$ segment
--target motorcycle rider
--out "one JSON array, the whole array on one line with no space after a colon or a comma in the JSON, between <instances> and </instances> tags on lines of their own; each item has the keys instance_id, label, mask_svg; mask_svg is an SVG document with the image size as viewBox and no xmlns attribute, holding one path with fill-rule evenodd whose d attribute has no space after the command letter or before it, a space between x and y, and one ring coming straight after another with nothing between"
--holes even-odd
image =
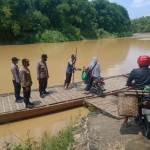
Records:
<instances>
[{"instance_id":1,"label":"motorcycle rider","mask_svg":"<svg viewBox=\"0 0 150 150\"><path fill-rule=\"evenodd\" d=\"M133 69L129 75L128 79L127 80L126 86L131 87L136 90L143 90L145 86L150 84L150 68L148 68L150 64L150 57L146 55L144 55L140 56L137 60L137 61L139 68ZM128 127L128 117L126 116L124 121L123 124L124 125L127 127Z\"/></svg>"},{"instance_id":2,"label":"motorcycle rider","mask_svg":"<svg viewBox=\"0 0 150 150\"><path fill-rule=\"evenodd\" d=\"M96 78L100 77L100 63L99 65L97 57L93 57L91 63L90 63L88 68L87 69L89 73L89 76L87 80L87 85L85 90L88 91L89 91L92 86L92 81L93 83L94 78Z\"/></svg>"}]
</instances>

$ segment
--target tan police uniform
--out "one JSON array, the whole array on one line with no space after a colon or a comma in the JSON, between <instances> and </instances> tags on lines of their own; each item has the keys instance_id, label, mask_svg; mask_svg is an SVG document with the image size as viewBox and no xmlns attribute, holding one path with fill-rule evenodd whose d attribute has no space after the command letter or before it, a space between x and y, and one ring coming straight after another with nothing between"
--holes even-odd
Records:
<instances>
[{"instance_id":1,"label":"tan police uniform","mask_svg":"<svg viewBox=\"0 0 150 150\"><path fill-rule=\"evenodd\" d=\"M40 95L45 94L46 93L47 83L49 75L47 65L45 61L39 60L36 65L37 74L37 78L39 78L39 89Z\"/></svg>"},{"instance_id":2,"label":"tan police uniform","mask_svg":"<svg viewBox=\"0 0 150 150\"><path fill-rule=\"evenodd\" d=\"M13 63L12 62L11 69L12 77L12 81L14 86L14 90L15 94L16 102L22 102L20 101L22 98L20 95L21 88L19 74L19 69L17 65ZM12 61L13 59L20 60L15 57L14 58L13 56Z\"/></svg>"},{"instance_id":3,"label":"tan police uniform","mask_svg":"<svg viewBox=\"0 0 150 150\"><path fill-rule=\"evenodd\" d=\"M29 99L30 97L31 91L32 81L30 73L30 70L27 68L23 66L19 69L20 78L21 82L21 87L23 88L24 100L25 104L26 102L26 108L30 103Z\"/></svg>"}]
</instances>

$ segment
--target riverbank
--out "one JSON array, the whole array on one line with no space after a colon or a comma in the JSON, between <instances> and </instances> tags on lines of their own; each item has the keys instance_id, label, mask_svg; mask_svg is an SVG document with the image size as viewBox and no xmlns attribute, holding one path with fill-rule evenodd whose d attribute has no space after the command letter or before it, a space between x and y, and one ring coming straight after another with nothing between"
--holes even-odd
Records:
<instances>
[{"instance_id":1,"label":"riverbank","mask_svg":"<svg viewBox=\"0 0 150 150\"><path fill-rule=\"evenodd\" d=\"M29 137L28 139L23 142L23 141L19 144L18 145L14 145L14 143L5 142L5 145L3 149L4 150L10 149L11 150L21 150L19 149L26 150L26 149L33 150L43 149L62 150L116 150L149 150L150 144L149 140L145 138L142 134L143 130L143 126L140 126L136 124L132 118L129 119L129 125L131 125L127 128L123 127L122 124L123 120L118 120L107 116L98 110L94 110L94 109L90 107L91 112L86 116L84 117L78 116L75 122L71 122L67 123L65 127L55 134L56 135L51 136L51 133L47 131L43 132L42 136L39 141Z\"/></svg>"},{"instance_id":2,"label":"riverbank","mask_svg":"<svg viewBox=\"0 0 150 150\"><path fill-rule=\"evenodd\" d=\"M150 146L150 144L149 140L145 138L142 134L143 130L143 126L140 126L136 124L133 120L133 118L130 118L129 123L130 126L127 128L123 127L122 124L123 120L118 120L114 119L102 114L101 112L90 112L86 118L84 118L84 123L80 122L82 123L82 127L80 127L80 132L75 136L76 138L75 150L149 150Z\"/></svg>"},{"instance_id":3,"label":"riverbank","mask_svg":"<svg viewBox=\"0 0 150 150\"><path fill-rule=\"evenodd\" d=\"M143 39L147 40L145 39L150 40L150 33L135 33L137 34L132 34L134 35L130 38L137 38L142 39L145 40Z\"/></svg>"},{"instance_id":4,"label":"riverbank","mask_svg":"<svg viewBox=\"0 0 150 150\"><path fill-rule=\"evenodd\" d=\"M113 33L108 32L103 29L96 29L93 34L91 31L85 32L87 34L81 33L77 35L71 35L68 33L64 33L60 31L50 30L46 30L42 33L38 34L29 34L23 35L15 39L13 39L6 41L0 41L0 45L18 45L29 44L46 43L51 43L68 42L77 41L88 40L105 39L124 37L131 37L132 35L132 33L131 32Z\"/></svg>"},{"instance_id":5,"label":"riverbank","mask_svg":"<svg viewBox=\"0 0 150 150\"><path fill-rule=\"evenodd\" d=\"M1 42L0 41L0 45L18 45L29 44L46 43L54 43L65 42L78 41L85 40L102 39L112 39L122 37L137 38L141 40L150 40L150 33L136 33L132 35L131 33L125 33L121 36L115 33L110 33L101 29L99 31L98 29L96 36L92 37L91 35L89 38L85 38L85 37L81 35L77 38L75 37L72 39L66 38L61 32L55 31L48 31L48 30L43 33L42 36L39 37L39 35L28 35L28 37L26 38L23 37L13 41Z\"/></svg>"}]
</instances>

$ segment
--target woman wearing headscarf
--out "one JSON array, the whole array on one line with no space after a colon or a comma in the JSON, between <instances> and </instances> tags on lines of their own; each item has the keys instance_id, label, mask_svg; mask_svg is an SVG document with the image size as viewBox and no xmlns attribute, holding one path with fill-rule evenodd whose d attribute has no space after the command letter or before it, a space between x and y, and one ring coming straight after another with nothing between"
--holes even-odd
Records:
<instances>
[{"instance_id":1,"label":"woman wearing headscarf","mask_svg":"<svg viewBox=\"0 0 150 150\"><path fill-rule=\"evenodd\" d=\"M92 85L93 79L96 78L100 77L100 63L99 65L97 57L93 57L91 63L90 63L88 68L89 76L87 82L86 91L89 91Z\"/></svg>"}]
</instances>

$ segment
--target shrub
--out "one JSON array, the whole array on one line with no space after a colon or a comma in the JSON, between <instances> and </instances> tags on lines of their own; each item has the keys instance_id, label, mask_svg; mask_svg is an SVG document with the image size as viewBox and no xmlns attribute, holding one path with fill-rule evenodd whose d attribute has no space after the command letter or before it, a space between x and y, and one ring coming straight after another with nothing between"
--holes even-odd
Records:
<instances>
[{"instance_id":1,"label":"shrub","mask_svg":"<svg viewBox=\"0 0 150 150\"><path fill-rule=\"evenodd\" d=\"M45 30L42 34L40 40L40 42L47 42L45 43L49 42L47 43L52 42L61 42L68 41L68 40L61 32L57 31Z\"/></svg>"}]
</instances>

